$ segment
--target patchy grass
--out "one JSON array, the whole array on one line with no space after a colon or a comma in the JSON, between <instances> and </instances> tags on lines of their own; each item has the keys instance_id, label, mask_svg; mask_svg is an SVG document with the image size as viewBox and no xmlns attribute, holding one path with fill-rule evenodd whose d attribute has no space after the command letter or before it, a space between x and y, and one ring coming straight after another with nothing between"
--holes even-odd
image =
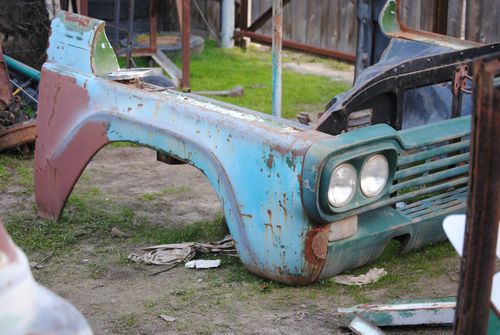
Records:
<instances>
[{"instance_id":1,"label":"patchy grass","mask_svg":"<svg viewBox=\"0 0 500 335\"><path fill-rule=\"evenodd\" d=\"M27 212L11 215L6 218L6 228L18 245L28 253L58 251L65 250L80 241L88 237L110 239L109 232L113 226L131 233L130 241L142 244L149 244L172 243L190 241L213 241L223 238L228 232L222 214L212 221L204 221L190 225L173 227L159 227L151 226L144 218L136 218L133 211L126 207L120 207L110 204L106 206L97 194L92 192L81 194L74 194L70 197L60 221L53 221L37 218L35 212Z\"/></svg>"},{"instance_id":2,"label":"patchy grass","mask_svg":"<svg viewBox=\"0 0 500 335\"><path fill-rule=\"evenodd\" d=\"M2 153L0 156L0 193L9 186L19 186L26 189L25 192L29 193L33 191L33 170L31 166L33 164L32 157L25 157L22 155L11 152L9 153Z\"/></svg>"},{"instance_id":3,"label":"patchy grass","mask_svg":"<svg viewBox=\"0 0 500 335\"><path fill-rule=\"evenodd\" d=\"M203 53L191 56L191 85L192 91L220 90L228 90L238 85L243 87L245 91L243 97L213 97L219 100L270 114L272 109L272 78L271 55L270 51L253 46L246 50L240 48L226 49L217 48L214 41L208 40ZM289 70L283 69L283 118L293 118L300 112L321 112L329 101L336 95L348 89L349 85L339 82L334 82L326 77L299 74ZM285 61L299 59L304 62L311 62L316 61L327 64L336 69L346 69L343 64L326 59L309 56L288 52ZM137 66L148 66L148 62L143 58L136 59ZM181 59L175 58L175 62L178 66L182 66ZM124 63L124 59L120 59L121 67Z\"/></svg>"},{"instance_id":4,"label":"patchy grass","mask_svg":"<svg viewBox=\"0 0 500 335\"><path fill-rule=\"evenodd\" d=\"M121 333L122 334L127 333L138 326L139 322L139 318L137 314L135 313L131 313L122 316L118 318L115 322L114 329L117 333Z\"/></svg>"},{"instance_id":5,"label":"patchy grass","mask_svg":"<svg viewBox=\"0 0 500 335\"><path fill-rule=\"evenodd\" d=\"M140 199L144 201L153 201L166 195L176 195L188 192L190 188L186 186L182 186L176 187L174 186L172 187L165 188L160 191L161 192L143 193L140 197Z\"/></svg>"}]
</instances>

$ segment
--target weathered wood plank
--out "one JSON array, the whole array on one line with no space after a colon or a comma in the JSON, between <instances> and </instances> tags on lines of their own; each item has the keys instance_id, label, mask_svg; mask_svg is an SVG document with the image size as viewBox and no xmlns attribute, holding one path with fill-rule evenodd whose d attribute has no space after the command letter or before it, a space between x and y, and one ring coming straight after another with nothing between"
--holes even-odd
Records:
<instances>
[{"instance_id":1,"label":"weathered wood plank","mask_svg":"<svg viewBox=\"0 0 500 335\"><path fill-rule=\"evenodd\" d=\"M478 1L468 0L466 7L466 39L472 40L483 43L493 42L500 40L500 5L498 0L486 0Z\"/></svg>"},{"instance_id":2,"label":"weathered wood plank","mask_svg":"<svg viewBox=\"0 0 500 335\"><path fill-rule=\"evenodd\" d=\"M308 0L308 14L307 18L308 20L307 31L306 44L319 45L321 40L320 35L321 30L320 26L321 8L321 4L322 0Z\"/></svg>"},{"instance_id":3,"label":"weathered wood plank","mask_svg":"<svg viewBox=\"0 0 500 335\"><path fill-rule=\"evenodd\" d=\"M447 34L451 36L457 37L461 37L462 29L462 24L463 10L464 0L449 0L448 14L447 29Z\"/></svg>"},{"instance_id":4,"label":"weathered wood plank","mask_svg":"<svg viewBox=\"0 0 500 335\"><path fill-rule=\"evenodd\" d=\"M296 41L302 43L306 43L307 37L307 25L308 27L307 9L308 5L306 1L301 1L293 0L291 4L293 20L292 31L292 38Z\"/></svg>"},{"instance_id":5,"label":"weathered wood plank","mask_svg":"<svg viewBox=\"0 0 500 335\"><path fill-rule=\"evenodd\" d=\"M419 29L427 31L434 31L434 18L436 14L435 11L436 7L435 0L421 0L420 4L421 6L420 18L420 22Z\"/></svg>"}]
</instances>

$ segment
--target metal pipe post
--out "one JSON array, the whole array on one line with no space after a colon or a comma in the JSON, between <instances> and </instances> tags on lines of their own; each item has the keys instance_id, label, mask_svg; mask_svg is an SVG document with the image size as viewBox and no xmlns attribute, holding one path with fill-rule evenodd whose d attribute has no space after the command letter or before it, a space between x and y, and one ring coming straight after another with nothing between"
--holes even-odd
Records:
<instances>
[{"instance_id":1,"label":"metal pipe post","mask_svg":"<svg viewBox=\"0 0 500 335\"><path fill-rule=\"evenodd\" d=\"M127 57L126 66L127 68L131 68L132 62L132 48L134 36L134 18L135 0L129 0L129 14L128 18L129 22L128 36L127 45Z\"/></svg>"},{"instance_id":2,"label":"metal pipe post","mask_svg":"<svg viewBox=\"0 0 500 335\"><path fill-rule=\"evenodd\" d=\"M221 40L223 48L230 48L234 47L234 37L233 39L235 24L235 0L222 0L222 7L221 30Z\"/></svg>"},{"instance_id":3,"label":"metal pipe post","mask_svg":"<svg viewBox=\"0 0 500 335\"><path fill-rule=\"evenodd\" d=\"M183 58L182 67L182 80L181 87L182 91L186 92L190 92L190 0L182 0L182 54Z\"/></svg>"},{"instance_id":4,"label":"metal pipe post","mask_svg":"<svg viewBox=\"0 0 500 335\"><path fill-rule=\"evenodd\" d=\"M80 0L79 2L79 6L78 10L73 9L74 11L79 13L79 14L84 16L88 16L88 0Z\"/></svg>"},{"instance_id":5,"label":"metal pipe post","mask_svg":"<svg viewBox=\"0 0 500 335\"><path fill-rule=\"evenodd\" d=\"M283 0L273 0L273 29L272 52L273 77L272 104L272 113L274 116L281 117L282 101L282 35L283 13Z\"/></svg>"},{"instance_id":6,"label":"metal pipe post","mask_svg":"<svg viewBox=\"0 0 500 335\"><path fill-rule=\"evenodd\" d=\"M120 18L120 14L121 0L114 0L114 30L113 43L117 51L119 47L119 32Z\"/></svg>"},{"instance_id":7,"label":"metal pipe post","mask_svg":"<svg viewBox=\"0 0 500 335\"><path fill-rule=\"evenodd\" d=\"M20 73L30 79L32 79L37 82L39 82L41 77L41 72L17 60L6 55L3 55L4 59L5 62L10 69Z\"/></svg>"},{"instance_id":8,"label":"metal pipe post","mask_svg":"<svg viewBox=\"0 0 500 335\"><path fill-rule=\"evenodd\" d=\"M346 53L336 50L323 48L312 45L305 44L286 39L281 41L284 47L297 50L332 58L343 60L351 63L355 63L356 57L354 54ZM273 38L269 36L259 33L253 32L246 30L248 31L240 31L239 35L243 37L247 37L253 40L264 43L271 44Z\"/></svg>"},{"instance_id":9,"label":"metal pipe post","mask_svg":"<svg viewBox=\"0 0 500 335\"><path fill-rule=\"evenodd\" d=\"M158 32L157 23L158 1L156 0L150 0L150 13L149 17L150 21L150 42L149 47L152 53L156 53L157 49L157 38Z\"/></svg>"}]
</instances>

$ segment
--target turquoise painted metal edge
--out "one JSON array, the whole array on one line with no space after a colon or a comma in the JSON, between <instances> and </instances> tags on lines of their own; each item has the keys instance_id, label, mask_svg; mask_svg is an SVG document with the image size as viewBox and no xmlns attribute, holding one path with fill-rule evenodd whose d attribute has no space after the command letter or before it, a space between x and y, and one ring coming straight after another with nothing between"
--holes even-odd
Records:
<instances>
[{"instance_id":1,"label":"turquoise painted metal edge","mask_svg":"<svg viewBox=\"0 0 500 335\"><path fill-rule=\"evenodd\" d=\"M459 137L463 137L469 135L471 130L471 116L470 115L443 121L409 129L400 131L398 133L398 139L403 149L407 150L453 139Z\"/></svg>"},{"instance_id":2,"label":"turquoise painted metal edge","mask_svg":"<svg viewBox=\"0 0 500 335\"><path fill-rule=\"evenodd\" d=\"M112 47L107 38L104 30L105 22L100 20L82 16L64 11L60 11L57 16L53 19L51 26L51 34L49 38L49 47L47 51L47 62L56 64L76 70L84 74L94 74L99 76L119 69L118 61Z\"/></svg>"}]
</instances>

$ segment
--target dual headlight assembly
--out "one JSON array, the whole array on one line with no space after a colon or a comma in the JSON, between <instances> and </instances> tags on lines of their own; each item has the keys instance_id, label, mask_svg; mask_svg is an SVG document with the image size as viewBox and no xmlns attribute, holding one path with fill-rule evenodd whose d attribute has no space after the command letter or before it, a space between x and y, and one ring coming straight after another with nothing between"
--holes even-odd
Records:
<instances>
[{"instance_id":1,"label":"dual headlight assembly","mask_svg":"<svg viewBox=\"0 0 500 335\"><path fill-rule=\"evenodd\" d=\"M356 158L346 162L342 162L334 166L327 167L323 179L323 183L328 185L326 202L334 211L339 210L348 209L356 205L362 205L378 198L384 194L391 177L392 172L391 167L391 161L395 158L391 152L373 154L362 158Z\"/></svg>"}]
</instances>

